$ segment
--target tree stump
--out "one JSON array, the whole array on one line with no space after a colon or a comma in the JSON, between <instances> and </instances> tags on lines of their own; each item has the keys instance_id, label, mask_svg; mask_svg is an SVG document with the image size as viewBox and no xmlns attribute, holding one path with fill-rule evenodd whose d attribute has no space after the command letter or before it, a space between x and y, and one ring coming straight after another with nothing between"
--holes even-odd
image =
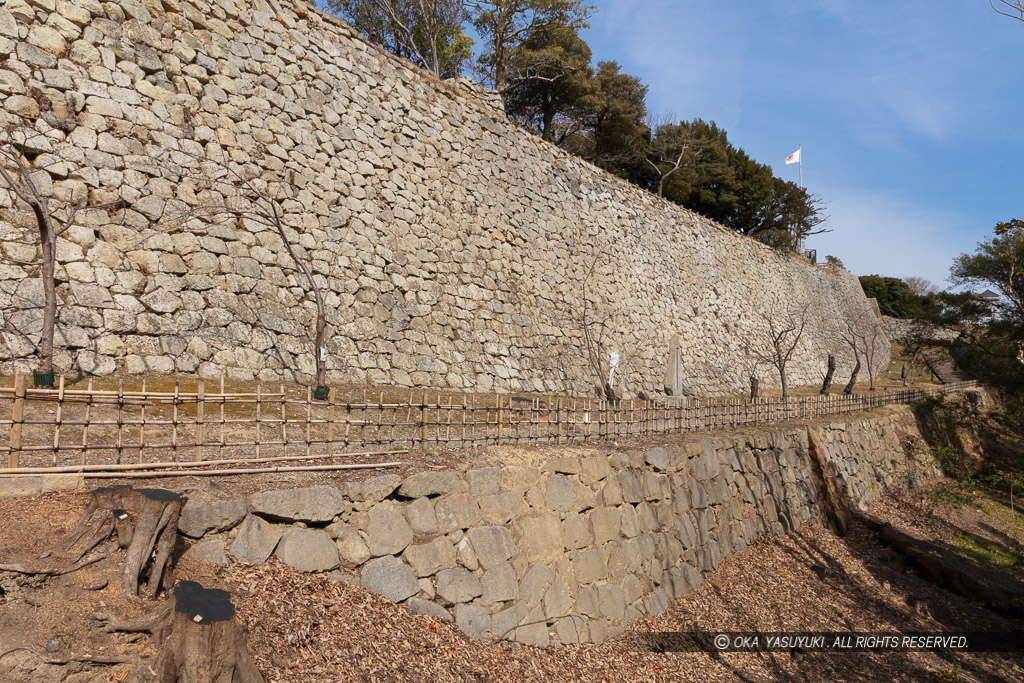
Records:
<instances>
[{"instance_id":1,"label":"tree stump","mask_svg":"<svg viewBox=\"0 0 1024 683\"><path fill-rule=\"evenodd\" d=\"M122 582L125 592L133 597L139 595L141 585L143 596L154 599L161 589L172 584L173 576L168 564L177 536L177 527L182 508L187 498L177 493L163 489L138 489L124 485L96 489L91 493L92 499L76 526L65 541L65 546L71 548L80 541L92 527L93 531L80 557L116 534L118 547L126 549L125 564L122 576Z\"/></svg>"},{"instance_id":2,"label":"tree stump","mask_svg":"<svg viewBox=\"0 0 1024 683\"><path fill-rule=\"evenodd\" d=\"M263 683L264 679L253 663L247 651L247 631L235 616L235 609L228 592L216 589L206 589L196 582L184 581L173 590L174 610L169 613L170 635L162 647L155 668L157 683L189 683L198 681L213 683Z\"/></svg>"}]
</instances>

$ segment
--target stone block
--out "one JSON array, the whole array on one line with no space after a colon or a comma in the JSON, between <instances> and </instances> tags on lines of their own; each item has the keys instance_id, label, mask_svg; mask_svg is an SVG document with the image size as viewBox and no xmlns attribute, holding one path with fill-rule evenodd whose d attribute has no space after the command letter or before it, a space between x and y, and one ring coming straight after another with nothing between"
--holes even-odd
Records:
<instances>
[{"instance_id":1,"label":"stone block","mask_svg":"<svg viewBox=\"0 0 1024 683\"><path fill-rule=\"evenodd\" d=\"M499 493L484 495L478 498L481 513L485 521L491 524L506 524L520 516L525 509L522 492L514 491L506 491Z\"/></svg>"},{"instance_id":2,"label":"stone block","mask_svg":"<svg viewBox=\"0 0 1024 683\"><path fill-rule=\"evenodd\" d=\"M414 612L421 615L437 618L450 622L454 621L453 617L449 611L436 603L431 601L418 598L409 598L405 603L408 608Z\"/></svg>"},{"instance_id":3,"label":"stone block","mask_svg":"<svg viewBox=\"0 0 1024 683\"><path fill-rule=\"evenodd\" d=\"M525 553L527 561L551 563L557 560L564 554L565 546L561 522L558 516L552 513L546 513L518 519L515 523L517 546Z\"/></svg>"},{"instance_id":4,"label":"stone block","mask_svg":"<svg viewBox=\"0 0 1024 683\"><path fill-rule=\"evenodd\" d=\"M283 535L277 547L276 556L283 562L294 568L304 572L325 572L337 568L340 564L338 551L334 543L326 532L317 530L294 528L289 530Z\"/></svg>"},{"instance_id":5,"label":"stone block","mask_svg":"<svg viewBox=\"0 0 1024 683\"><path fill-rule=\"evenodd\" d=\"M591 511L589 515L589 521L593 536L595 545L600 546L609 541L616 541L620 538L622 518L622 512L616 507L600 507Z\"/></svg>"},{"instance_id":6,"label":"stone block","mask_svg":"<svg viewBox=\"0 0 1024 683\"><path fill-rule=\"evenodd\" d=\"M502 491L507 491L511 490L524 491L536 483L540 477L540 472L537 468L529 466L508 466L501 468L499 474L499 485Z\"/></svg>"},{"instance_id":7,"label":"stone block","mask_svg":"<svg viewBox=\"0 0 1024 683\"><path fill-rule=\"evenodd\" d=\"M375 557L386 555L398 554L413 542L414 534L399 506L390 501L382 501L368 510L367 538L367 545L371 554Z\"/></svg>"},{"instance_id":8,"label":"stone block","mask_svg":"<svg viewBox=\"0 0 1024 683\"><path fill-rule=\"evenodd\" d=\"M555 576L553 571L545 564L537 563L530 566L520 582L519 593L519 600L529 605L539 604Z\"/></svg>"},{"instance_id":9,"label":"stone block","mask_svg":"<svg viewBox=\"0 0 1024 683\"><path fill-rule=\"evenodd\" d=\"M589 584L607 578L608 574L608 560L607 553L602 549L592 549L576 553L572 559L572 567L576 581L580 584Z\"/></svg>"},{"instance_id":10,"label":"stone block","mask_svg":"<svg viewBox=\"0 0 1024 683\"><path fill-rule=\"evenodd\" d=\"M585 548L594 544L594 537L587 519L583 515L577 514L572 514L567 516L563 522L563 532L565 540L565 545L568 550L575 550Z\"/></svg>"},{"instance_id":11,"label":"stone block","mask_svg":"<svg viewBox=\"0 0 1024 683\"><path fill-rule=\"evenodd\" d=\"M419 593L420 589L415 577L408 567L400 560L391 555L368 561L359 574L363 587L394 602L399 603Z\"/></svg>"},{"instance_id":12,"label":"stone block","mask_svg":"<svg viewBox=\"0 0 1024 683\"><path fill-rule=\"evenodd\" d=\"M437 574L437 594L446 604L457 604L466 603L482 595L483 589L481 582L474 574L463 568L445 569Z\"/></svg>"},{"instance_id":13,"label":"stone block","mask_svg":"<svg viewBox=\"0 0 1024 683\"><path fill-rule=\"evenodd\" d=\"M358 567L369 560L372 556L365 540L356 528L348 525L332 525L335 538L335 542L341 562L348 568Z\"/></svg>"},{"instance_id":14,"label":"stone block","mask_svg":"<svg viewBox=\"0 0 1024 683\"><path fill-rule=\"evenodd\" d=\"M499 526L490 526L470 529L467 534L479 563L486 571L502 565L516 553L516 547L511 533L507 528Z\"/></svg>"},{"instance_id":15,"label":"stone block","mask_svg":"<svg viewBox=\"0 0 1024 683\"><path fill-rule=\"evenodd\" d=\"M500 469L496 467L473 469L466 472L466 478L468 482L470 492L473 496L480 497L496 494L500 491L499 484L499 476Z\"/></svg>"},{"instance_id":16,"label":"stone block","mask_svg":"<svg viewBox=\"0 0 1024 683\"><path fill-rule=\"evenodd\" d=\"M230 563L225 550L225 544L223 539L211 539L209 540L200 542L193 546L184 554L183 559L188 558L198 563L216 566L224 566Z\"/></svg>"},{"instance_id":17,"label":"stone block","mask_svg":"<svg viewBox=\"0 0 1024 683\"><path fill-rule=\"evenodd\" d=\"M405 508L405 514L409 524L414 534L418 536L425 535L430 535L438 533L438 527L437 520L433 504L428 498L422 497L415 500L408 504Z\"/></svg>"},{"instance_id":18,"label":"stone block","mask_svg":"<svg viewBox=\"0 0 1024 683\"><path fill-rule=\"evenodd\" d=\"M183 508L179 520L178 528L181 533L192 538L199 538L211 531L221 531L233 528L245 518L247 511L245 501L238 499L206 502L195 498L190 498Z\"/></svg>"},{"instance_id":19,"label":"stone block","mask_svg":"<svg viewBox=\"0 0 1024 683\"><path fill-rule=\"evenodd\" d=\"M546 488L545 499L545 503L550 509L562 512L570 511L573 508L575 495L575 487L573 482L570 478L563 476L553 476L548 479Z\"/></svg>"},{"instance_id":20,"label":"stone block","mask_svg":"<svg viewBox=\"0 0 1024 683\"><path fill-rule=\"evenodd\" d=\"M441 495L457 492L466 486L459 477L457 473L448 471L427 471L417 473L409 476L404 479L398 489L398 494L403 497L412 498Z\"/></svg>"},{"instance_id":21,"label":"stone block","mask_svg":"<svg viewBox=\"0 0 1024 683\"><path fill-rule=\"evenodd\" d=\"M261 518L254 515L248 515L243 521L233 542L230 551L231 556L240 561L257 564L265 562L275 550L286 528L281 526L272 524Z\"/></svg>"},{"instance_id":22,"label":"stone block","mask_svg":"<svg viewBox=\"0 0 1024 683\"><path fill-rule=\"evenodd\" d=\"M466 635L473 638L482 638L490 632L492 627L490 610L484 607L464 604L457 604L454 608L454 616L455 622Z\"/></svg>"},{"instance_id":23,"label":"stone block","mask_svg":"<svg viewBox=\"0 0 1024 683\"><path fill-rule=\"evenodd\" d=\"M482 518L479 505L469 493L461 493L444 496L438 499L435 504L435 512L438 522L439 532L446 534L456 530L470 528L478 525L482 522Z\"/></svg>"},{"instance_id":24,"label":"stone block","mask_svg":"<svg viewBox=\"0 0 1024 683\"><path fill-rule=\"evenodd\" d=\"M551 620L568 615L572 610L574 602L565 583L560 576L556 575L544 595L543 602L544 615L549 620Z\"/></svg>"},{"instance_id":25,"label":"stone block","mask_svg":"<svg viewBox=\"0 0 1024 683\"><path fill-rule=\"evenodd\" d=\"M400 486L402 479L397 475L381 475L359 481L347 483L346 492L348 496L354 503L376 503L383 500L394 492Z\"/></svg>"},{"instance_id":26,"label":"stone block","mask_svg":"<svg viewBox=\"0 0 1024 683\"><path fill-rule=\"evenodd\" d=\"M545 461L541 468L541 472L550 472L560 474L569 474L571 475L580 473L580 462L577 458L567 457L553 457Z\"/></svg>"},{"instance_id":27,"label":"stone block","mask_svg":"<svg viewBox=\"0 0 1024 683\"><path fill-rule=\"evenodd\" d=\"M645 462L652 467L660 471L665 472L669 470L669 457L667 449L663 447L655 447L647 450L644 454Z\"/></svg>"},{"instance_id":28,"label":"stone block","mask_svg":"<svg viewBox=\"0 0 1024 683\"><path fill-rule=\"evenodd\" d=\"M346 510L346 502L344 497L337 489L326 486L304 488L253 493L249 498L249 507L253 513L270 520L290 522L301 522L309 524L321 524L330 522Z\"/></svg>"},{"instance_id":29,"label":"stone block","mask_svg":"<svg viewBox=\"0 0 1024 683\"><path fill-rule=\"evenodd\" d=\"M456 567L456 554L455 547L447 537L440 536L428 543L411 545L405 549L402 557L410 566L416 577L424 577L432 575L442 570Z\"/></svg>"},{"instance_id":30,"label":"stone block","mask_svg":"<svg viewBox=\"0 0 1024 683\"><path fill-rule=\"evenodd\" d=\"M589 485L593 485L608 478L612 474L612 470L609 464L607 456L601 455L587 457L580 459L580 478L583 483Z\"/></svg>"},{"instance_id":31,"label":"stone block","mask_svg":"<svg viewBox=\"0 0 1024 683\"><path fill-rule=\"evenodd\" d=\"M604 584L597 587L599 608L602 615L612 621L621 623L624 621L625 601L623 590L618 586L610 584Z\"/></svg>"},{"instance_id":32,"label":"stone block","mask_svg":"<svg viewBox=\"0 0 1024 683\"><path fill-rule=\"evenodd\" d=\"M482 593L482 600L485 605L491 605L497 603L513 600L518 596L519 586L515 571L510 563L506 562L484 572L481 577Z\"/></svg>"},{"instance_id":33,"label":"stone block","mask_svg":"<svg viewBox=\"0 0 1024 683\"><path fill-rule=\"evenodd\" d=\"M536 607L528 613L516 630L514 640L525 645L531 645L539 647L546 647L549 643L549 638L547 625L547 621L540 607Z\"/></svg>"}]
</instances>

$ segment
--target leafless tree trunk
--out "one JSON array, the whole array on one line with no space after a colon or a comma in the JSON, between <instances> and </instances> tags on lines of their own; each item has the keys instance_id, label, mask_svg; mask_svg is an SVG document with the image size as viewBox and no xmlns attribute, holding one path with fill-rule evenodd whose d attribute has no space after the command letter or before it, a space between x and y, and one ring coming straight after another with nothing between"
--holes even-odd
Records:
<instances>
[{"instance_id":1,"label":"leafless tree trunk","mask_svg":"<svg viewBox=\"0 0 1024 683\"><path fill-rule=\"evenodd\" d=\"M836 358L834 353L829 353L827 363L827 371L823 381L822 387L819 394L825 395L829 395L831 386L836 369Z\"/></svg>"},{"instance_id":2,"label":"leafless tree trunk","mask_svg":"<svg viewBox=\"0 0 1024 683\"><path fill-rule=\"evenodd\" d=\"M580 326L582 331L586 355L595 377L608 400L615 400L616 394L609 382L609 376L605 369L604 361L606 336L612 319L611 314L600 318L596 311L592 311L587 292L588 286L598 264L600 252L593 259L581 284L581 308L578 313Z\"/></svg>"},{"instance_id":3,"label":"leafless tree trunk","mask_svg":"<svg viewBox=\"0 0 1024 683\"><path fill-rule=\"evenodd\" d=\"M748 354L762 363L774 367L779 374L783 397L789 398L787 365L792 358L799 344L806 326L809 306L791 307L783 311L778 311L773 308L760 314L762 324L746 345Z\"/></svg>"},{"instance_id":4,"label":"leafless tree trunk","mask_svg":"<svg viewBox=\"0 0 1024 683\"><path fill-rule=\"evenodd\" d=\"M881 327L871 311L867 310L855 316L848 314L845 321L846 329L842 336L844 340L853 352L856 362L855 368L851 380L847 385L844 393L851 393L857 376L862 366L861 361L862 356L867 365L871 390L875 390L875 377L881 369L877 367L879 341L882 335Z\"/></svg>"},{"instance_id":5,"label":"leafless tree trunk","mask_svg":"<svg viewBox=\"0 0 1024 683\"><path fill-rule=\"evenodd\" d=\"M852 394L861 366L861 361L858 354L856 362L849 381L844 389L844 394Z\"/></svg>"},{"instance_id":6,"label":"leafless tree trunk","mask_svg":"<svg viewBox=\"0 0 1024 683\"><path fill-rule=\"evenodd\" d=\"M315 278L306 259L300 257L292 240L287 233L283 214L269 188L284 184L275 178L261 178L260 187L255 184L255 178L245 175L223 163L185 152L176 152L191 158L201 167L199 171L177 167L169 170L176 175L210 185L226 195L222 203L212 202L189 208L180 218L183 225L194 219L211 220L215 222L240 219L257 223L273 229L279 236L285 249L306 281L308 289L313 295L316 311L313 333L313 353L315 361L315 382L317 387L326 386L326 310L322 291ZM260 189L265 185L268 189Z\"/></svg>"},{"instance_id":7,"label":"leafless tree trunk","mask_svg":"<svg viewBox=\"0 0 1024 683\"><path fill-rule=\"evenodd\" d=\"M373 3L392 24L397 38L407 50L437 78L441 78L442 68L441 41L443 32L452 25L460 25L464 12L464 0L372 0ZM418 26L410 20L405 7L411 2L419 15L423 25ZM425 40L426 47L422 46L420 40ZM423 35L417 35L420 30Z\"/></svg>"},{"instance_id":8,"label":"leafless tree trunk","mask_svg":"<svg viewBox=\"0 0 1024 683\"><path fill-rule=\"evenodd\" d=\"M671 113L660 116L649 116L647 123L652 135L652 146L644 160L658 176L657 196L663 196L664 186L668 179L682 169L695 164L703 150L702 146L690 137L688 130L674 122Z\"/></svg>"},{"instance_id":9,"label":"leafless tree trunk","mask_svg":"<svg viewBox=\"0 0 1024 683\"><path fill-rule=\"evenodd\" d=\"M56 219L48 201L40 192L25 159L26 147L34 138L41 137L36 131L16 129L7 132L5 141L0 141L0 176L11 189L19 200L27 205L33 216L37 230L37 243L40 253L40 261L19 265L39 266L44 295L43 322L39 347L39 361L37 373L48 378L47 384L52 385L54 332L57 312L57 300L55 275L57 238L74 225L77 213L86 206L86 198L80 198L77 202L65 204L63 220ZM113 208L120 201L92 208ZM35 171L46 173L44 168ZM22 139L15 141L16 136Z\"/></svg>"}]
</instances>

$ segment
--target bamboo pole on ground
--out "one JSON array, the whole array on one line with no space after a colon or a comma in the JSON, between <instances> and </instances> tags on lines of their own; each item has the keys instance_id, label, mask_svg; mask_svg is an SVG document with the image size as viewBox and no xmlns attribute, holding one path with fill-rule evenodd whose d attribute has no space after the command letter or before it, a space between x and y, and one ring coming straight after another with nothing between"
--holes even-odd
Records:
<instances>
[{"instance_id":1,"label":"bamboo pole on ground","mask_svg":"<svg viewBox=\"0 0 1024 683\"><path fill-rule=\"evenodd\" d=\"M293 466L244 469L198 470L192 471L184 470L145 472L85 472L83 476L96 479L149 478L183 476L219 476L274 473L318 471L338 471L364 469L378 469L400 467L407 464L402 462L381 463L321 465L317 466ZM72 473L66 474L56 474L52 476L79 476Z\"/></svg>"},{"instance_id":2,"label":"bamboo pole on ground","mask_svg":"<svg viewBox=\"0 0 1024 683\"><path fill-rule=\"evenodd\" d=\"M8 468L0 469L0 476L51 474L75 474L91 472L105 472L136 471L148 469L193 468L234 464L261 463L283 461L295 461L318 460L344 457L346 458L404 454L408 450L394 450L392 451L372 451L340 454L335 456L319 455L277 456L262 458L240 458L198 462L161 462L140 464L78 465L31 468Z\"/></svg>"}]
</instances>

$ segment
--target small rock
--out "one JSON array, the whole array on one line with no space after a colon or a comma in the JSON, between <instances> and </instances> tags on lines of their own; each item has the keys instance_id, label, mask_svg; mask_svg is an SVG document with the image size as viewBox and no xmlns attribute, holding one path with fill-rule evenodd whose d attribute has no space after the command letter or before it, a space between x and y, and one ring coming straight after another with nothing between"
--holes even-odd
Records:
<instances>
[{"instance_id":1,"label":"small rock","mask_svg":"<svg viewBox=\"0 0 1024 683\"><path fill-rule=\"evenodd\" d=\"M86 590L93 591L97 591L102 590L107 587L109 583L108 579L101 579L96 581L90 582L82 587Z\"/></svg>"},{"instance_id":2,"label":"small rock","mask_svg":"<svg viewBox=\"0 0 1024 683\"><path fill-rule=\"evenodd\" d=\"M57 652L60 648L59 642L55 640L48 640L45 645L47 651L53 653Z\"/></svg>"},{"instance_id":3,"label":"small rock","mask_svg":"<svg viewBox=\"0 0 1024 683\"><path fill-rule=\"evenodd\" d=\"M44 551L39 555L39 559L45 559L51 556L51 551Z\"/></svg>"}]
</instances>

